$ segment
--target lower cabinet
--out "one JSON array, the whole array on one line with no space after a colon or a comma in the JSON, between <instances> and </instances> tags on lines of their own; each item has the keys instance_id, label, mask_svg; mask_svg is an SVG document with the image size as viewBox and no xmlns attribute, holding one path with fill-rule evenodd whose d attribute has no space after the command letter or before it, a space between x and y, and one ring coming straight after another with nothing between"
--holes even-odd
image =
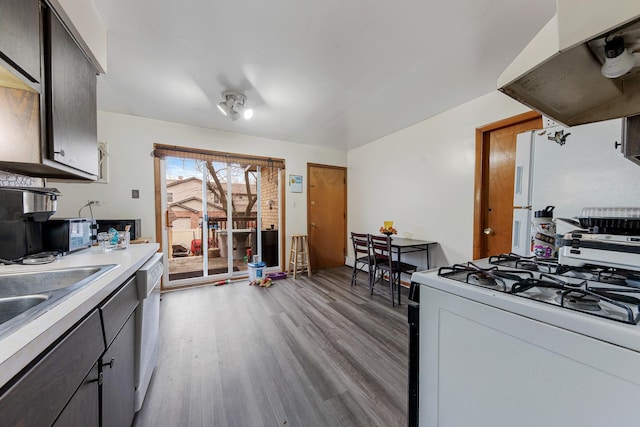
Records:
<instances>
[{"instance_id":1,"label":"lower cabinet","mask_svg":"<svg viewBox=\"0 0 640 427\"><path fill-rule=\"evenodd\" d=\"M0 425L13 426L49 426L53 424L86 378L92 379L90 371L105 349L98 310L94 310L91 314L73 328L57 343L35 361L33 366L24 372L20 376L0 397ZM98 388L97 383L92 386L97 393Z\"/></svg>"},{"instance_id":2,"label":"lower cabinet","mask_svg":"<svg viewBox=\"0 0 640 427\"><path fill-rule=\"evenodd\" d=\"M136 330L134 313L139 301L134 276L130 279L63 336L49 349L34 360L32 364L0 391L0 426L41 427L45 426L66 427L130 427L135 414L135 379L134 375Z\"/></svg>"},{"instance_id":3,"label":"lower cabinet","mask_svg":"<svg viewBox=\"0 0 640 427\"><path fill-rule=\"evenodd\" d=\"M53 426L58 427L76 427L80 426L87 427L99 427L100 423L99 402L99 384L100 378L98 361L93 366L91 371L85 378L82 383Z\"/></svg>"},{"instance_id":4,"label":"lower cabinet","mask_svg":"<svg viewBox=\"0 0 640 427\"><path fill-rule=\"evenodd\" d=\"M131 315L102 358L102 371L103 375L101 415L102 421L102 427L114 427L131 426L135 412L135 382L134 378L135 336L135 315Z\"/></svg>"},{"instance_id":5,"label":"lower cabinet","mask_svg":"<svg viewBox=\"0 0 640 427\"><path fill-rule=\"evenodd\" d=\"M102 387L101 415L102 427L117 427L130 426L135 414L135 379L134 374L135 352L135 310L139 302L135 278L132 277L118 290L100 306L105 339L107 349L101 359Z\"/></svg>"}]
</instances>

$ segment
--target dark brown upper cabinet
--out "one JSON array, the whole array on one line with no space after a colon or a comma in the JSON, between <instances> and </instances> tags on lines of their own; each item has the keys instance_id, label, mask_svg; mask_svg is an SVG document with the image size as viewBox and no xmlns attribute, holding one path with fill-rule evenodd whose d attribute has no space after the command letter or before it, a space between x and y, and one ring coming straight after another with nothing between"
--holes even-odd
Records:
<instances>
[{"instance_id":1,"label":"dark brown upper cabinet","mask_svg":"<svg viewBox=\"0 0 640 427\"><path fill-rule=\"evenodd\" d=\"M2 127L0 134L0 169L35 177L81 180L96 180L98 173L96 78L97 72L79 45L55 12L46 2L38 0L0 0L0 123Z\"/></svg>"},{"instance_id":2,"label":"dark brown upper cabinet","mask_svg":"<svg viewBox=\"0 0 640 427\"><path fill-rule=\"evenodd\" d=\"M40 21L40 0L0 0L0 57L19 71L32 82L40 82L41 74Z\"/></svg>"},{"instance_id":3,"label":"dark brown upper cabinet","mask_svg":"<svg viewBox=\"0 0 640 427\"><path fill-rule=\"evenodd\" d=\"M45 33L45 81L46 137L45 149L47 153L46 159L78 171L78 175L95 179L98 173L97 128L97 111L96 96L97 74L95 69L61 21L50 8L45 8L43 12Z\"/></svg>"}]
</instances>

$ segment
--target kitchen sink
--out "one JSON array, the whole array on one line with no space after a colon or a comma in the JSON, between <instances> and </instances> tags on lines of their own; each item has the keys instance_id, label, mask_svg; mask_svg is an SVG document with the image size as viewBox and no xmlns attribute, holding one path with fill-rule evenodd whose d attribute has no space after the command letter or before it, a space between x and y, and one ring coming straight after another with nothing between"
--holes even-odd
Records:
<instances>
[{"instance_id":1,"label":"kitchen sink","mask_svg":"<svg viewBox=\"0 0 640 427\"><path fill-rule=\"evenodd\" d=\"M0 274L0 338L38 316L58 303L66 297L88 285L114 268L115 264L74 268L55 269L35 272L14 273Z\"/></svg>"},{"instance_id":2,"label":"kitchen sink","mask_svg":"<svg viewBox=\"0 0 640 427\"><path fill-rule=\"evenodd\" d=\"M29 295L25 296L12 297L4 298L0 298L0 325L37 305L46 301L49 297L45 295Z\"/></svg>"},{"instance_id":3,"label":"kitchen sink","mask_svg":"<svg viewBox=\"0 0 640 427\"><path fill-rule=\"evenodd\" d=\"M102 270L101 266L61 269L47 271L24 273L15 273L0 275L0 298L12 296L19 296L52 292L71 287L80 283L96 274Z\"/></svg>"}]
</instances>

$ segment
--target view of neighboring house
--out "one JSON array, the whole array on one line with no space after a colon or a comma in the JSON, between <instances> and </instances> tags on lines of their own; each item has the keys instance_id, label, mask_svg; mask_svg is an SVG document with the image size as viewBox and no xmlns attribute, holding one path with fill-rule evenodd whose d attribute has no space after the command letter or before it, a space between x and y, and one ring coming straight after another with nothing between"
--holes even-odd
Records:
<instances>
[{"instance_id":1,"label":"view of neighboring house","mask_svg":"<svg viewBox=\"0 0 640 427\"><path fill-rule=\"evenodd\" d=\"M203 184L201 179L197 177L180 177L176 179L167 179L167 191L168 225L172 231L174 244L180 244L189 249L192 239L198 239L200 235L203 202L202 197ZM243 223L242 228L255 228L257 212L257 205L252 205L249 216L245 215L251 197L256 197L256 184L250 184L251 195L247 194L246 184L242 183L232 183L233 204L236 215ZM227 229L227 213L222 204L220 196L215 188L208 187L207 192L207 213L211 227L222 229Z\"/></svg>"}]
</instances>

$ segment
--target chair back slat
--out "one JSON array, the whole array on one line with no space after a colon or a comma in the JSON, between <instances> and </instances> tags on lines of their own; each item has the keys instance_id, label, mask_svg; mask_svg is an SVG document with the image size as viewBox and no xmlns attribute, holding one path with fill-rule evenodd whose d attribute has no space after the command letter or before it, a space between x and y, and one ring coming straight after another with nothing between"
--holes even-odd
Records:
<instances>
[{"instance_id":1,"label":"chair back slat","mask_svg":"<svg viewBox=\"0 0 640 427\"><path fill-rule=\"evenodd\" d=\"M369 239L370 251L373 256L375 264L378 264L384 262L388 262L391 258L391 238L387 236L369 235Z\"/></svg>"},{"instance_id":2,"label":"chair back slat","mask_svg":"<svg viewBox=\"0 0 640 427\"><path fill-rule=\"evenodd\" d=\"M369 251L368 238L367 234L356 233L352 232L351 235L353 246L354 254L357 259L360 254L367 256L371 253Z\"/></svg>"}]
</instances>

